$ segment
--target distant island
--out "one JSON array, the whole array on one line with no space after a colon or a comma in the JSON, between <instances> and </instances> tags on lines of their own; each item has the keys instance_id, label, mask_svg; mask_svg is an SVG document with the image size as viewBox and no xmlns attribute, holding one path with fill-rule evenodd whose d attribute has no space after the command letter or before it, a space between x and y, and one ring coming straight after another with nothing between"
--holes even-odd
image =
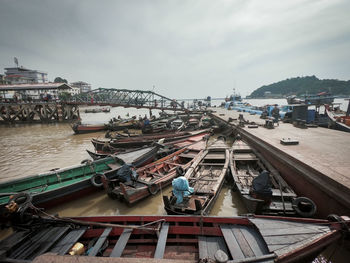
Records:
<instances>
[{"instance_id":1,"label":"distant island","mask_svg":"<svg viewBox=\"0 0 350 263\"><path fill-rule=\"evenodd\" d=\"M249 98L279 98L286 97L291 95L295 95L300 96L307 94L316 94L321 92L325 92L329 93L333 95L342 96L350 96L350 80L346 81L343 81L335 79L319 79L315 76L306 76L304 77L300 77L292 78L277 82L269 85L265 85L252 92Z\"/></svg>"}]
</instances>

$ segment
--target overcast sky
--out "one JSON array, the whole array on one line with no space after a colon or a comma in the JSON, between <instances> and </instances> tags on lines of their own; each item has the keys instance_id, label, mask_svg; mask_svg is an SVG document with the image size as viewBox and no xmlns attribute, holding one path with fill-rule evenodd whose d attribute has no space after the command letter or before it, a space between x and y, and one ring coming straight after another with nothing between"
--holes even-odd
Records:
<instances>
[{"instance_id":1,"label":"overcast sky","mask_svg":"<svg viewBox=\"0 0 350 263\"><path fill-rule=\"evenodd\" d=\"M17 57L21 66L46 71L51 82L59 75L71 82L81 80L91 83L93 87L152 90L155 85L155 92L173 98L201 98L205 96L223 97L231 93L233 88L244 96L263 85L298 76L315 75L320 78L350 79L350 0L276 0L194 1L186 0L122 1L54 0L50 1L38 0L0 0L0 68L15 66L12 58Z\"/></svg>"}]
</instances>

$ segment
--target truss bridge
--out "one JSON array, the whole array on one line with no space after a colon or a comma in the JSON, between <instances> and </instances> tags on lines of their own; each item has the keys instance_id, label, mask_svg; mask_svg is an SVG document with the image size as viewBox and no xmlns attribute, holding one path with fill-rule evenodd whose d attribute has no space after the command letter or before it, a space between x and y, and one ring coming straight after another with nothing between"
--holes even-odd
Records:
<instances>
[{"instance_id":1,"label":"truss bridge","mask_svg":"<svg viewBox=\"0 0 350 263\"><path fill-rule=\"evenodd\" d=\"M93 105L106 106L108 105L114 107L118 106L125 107L143 108L152 109L166 110L183 111L187 111L184 107L184 103L178 103L176 100L165 97L152 91L137 90L117 89L110 89L100 88L87 92L78 94L72 97L65 100L65 103L69 104L80 105Z\"/></svg>"}]
</instances>

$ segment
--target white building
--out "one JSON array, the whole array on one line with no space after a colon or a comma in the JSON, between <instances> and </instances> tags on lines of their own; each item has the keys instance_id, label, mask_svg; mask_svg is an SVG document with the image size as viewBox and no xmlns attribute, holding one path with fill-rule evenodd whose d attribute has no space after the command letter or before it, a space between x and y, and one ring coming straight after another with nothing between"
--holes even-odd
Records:
<instances>
[{"instance_id":1,"label":"white building","mask_svg":"<svg viewBox=\"0 0 350 263\"><path fill-rule=\"evenodd\" d=\"M71 90L69 91L68 92L73 96L81 93L81 91L79 87L72 87L71 85Z\"/></svg>"},{"instance_id":2,"label":"white building","mask_svg":"<svg viewBox=\"0 0 350 263\"><path fill-rule=\"evenodd\" d=\"M6 85L0 85L0 96L2 100L7 99L13 99L15 94L18 100L54 100L58 99L58 95L62 93L71 93L71 88L68 84L64 83L44 83L40 84L28 84Z\"/></svg>"},{"instance_id":3,"label":"white building","mask_svg":"<svg viewBox=\"0 0 350 263\"><path fill-rule=\"evenodd\" d=\"M80 89L80 93L89 92L91 91L91 84L81 81L76 81L78 82L74 82L70 83L70 86L75 88L79 88Z\"/></svg>"},{"instance_id":4,"label":"white building","mask_svg":"<svg viewBox=\"0 0 350 263\"><path fill-rule=\"evenodd\" d=\"M47 83L48 81L47 73L42 71L27 69L22 66L20 67L5 68L5 79L9 81L12 85L19 84L42 83Z\"/></svg>"}]
</instances>

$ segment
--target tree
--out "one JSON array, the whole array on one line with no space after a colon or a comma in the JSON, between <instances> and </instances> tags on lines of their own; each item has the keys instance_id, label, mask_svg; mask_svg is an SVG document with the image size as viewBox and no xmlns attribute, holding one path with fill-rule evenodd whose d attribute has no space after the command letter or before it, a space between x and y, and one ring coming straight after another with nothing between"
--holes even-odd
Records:
<instances>
[{"instance_id":1,"label":"tree","mask_svg":"<svg viewBox=\"0 0 350 263\"><path fill-rule=\"evenodd\" d=\"M68 81L67 80L60 77L57 77L54 79L54 83L66 83L67 85Z\"/></svg>"},{"instance_id":2,"label":"tree","mask_svg":"<svg viewBox=\"0 0 350 263\"><path fill-rule=\"evenodd\" d=\"M322 92L330 92L334 95L350 95L350 81L345 81L334 79L319 79L315 75L310 76L291 78L268 85L265 85L252 92L250 96L252 98L264 97L265 92L269 92L272 94L279 94L283 96L295 95L300 96L307 94L316 94Z\"/></svg>"}]
</instances>

